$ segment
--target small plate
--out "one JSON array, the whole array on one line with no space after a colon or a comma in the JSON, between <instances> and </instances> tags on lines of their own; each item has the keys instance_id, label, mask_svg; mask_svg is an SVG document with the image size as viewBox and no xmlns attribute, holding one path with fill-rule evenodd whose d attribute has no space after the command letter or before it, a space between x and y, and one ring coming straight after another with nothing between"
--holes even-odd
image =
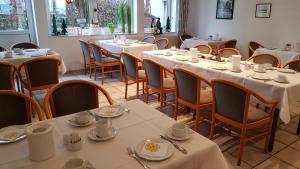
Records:
<instances>
[{"instance_id":1,"label":"small plate","mask_svg":"<svg viewBox=\"0 0 300 169\"><path fill-rule=\"evenodd\" d=\"M72 119L68 120L69 124L75 127L84 127L92 125L95 121L96 120L94 116L90 115L90 119L89 122L85 123L77 123L75 120L75 116L72 117Z\"/></svg>"},{"instance_id":2,"label":"small plate","mask_svg":"<svg viewBox=\"0 0 300 169\"><path fill-rule=\"evenodd\" d=\"M173 56L173 54L171 53L169 54L165 53L164 56Z\"/></svg>"},{"instance_id":3,"label":"small plate","mask_svg":"<svg viewBox=\"0 0 300 169\"><path fill-rule=\"evenodd\" d=\"M289 83L288 79L287 81L279 81L278 78L274 78L273 80L278 83L288 84Z\"/></svg>"},{"instance_id":4,"label":"small plate","mask_svg":"<svg viewBox=\"0 0 300 169\"><path fill-rule=\"evenodd\" d=\"M199 61L200 60L195 60L189 59L188 61L192 63L198 63Z\"/></svg>"},{"instance_id":5,"label":"small plate","mask_svg":"<svg viewBox=\"0 0 300 169\"><path fill-rule=\"evenodd\" d=\"M266 73L266 71L264 70L262 71L254 70L254 72L261 73Z\"/></svg>"},{"instance_id":6,"label":"small plate","mask_svg":"<svg viewBox=\"0 0 300 169\"><path fill-rule=\"evenodd\" d=\"M14 143L24 139L25 138L26 138L25 130L28 125L12 125L14 126L10 126L3 128L0 129L0 133L1 135L6 132L8 131L6 130L10 130L9 132L4 135L10 136L8 135L15 135L17 134L16 138L14 139L6 138L8 139L4 138L6 137L0 138L0 144L5 144ZM14 131L15 130L17 131ZM19 133L20 132L22 133ZM14 136L11 136L12 137Z\"/></svg>"},{"instance_id":7,"label":"small plate","mask_svg":"<svg viewBox=\"0 0 300 169\"><path fill-rule=\"evenodd\" d=\"M212 67L213 69L218 70L225 70L229 69L225 66L218 66L216 65Z\"/></svg>"},{"instance_id":8,"label":"small plate","mask_svg":"<svg viewBox=\"0 0 300 169\"><path fill-rule=\"evenodd\" d=\"M147 139L140 142L134 147L136 154L140 157L147 160L154 161L161 161L167 159L172 156L175 150L174 146L169 142L168 141L156 138L152 138L154 139ZM151 156L142 154L143 147L144 147L146 143L154 144L161 143L166 143L168 146L167 152L165 156Z\"/></svg>"},{"instance_id":9,"label":"small plate","mask_svg":"<svg viewBox=\"0 0 300 169\"><path fill-rule=\"evenodd\" d=\"M167 129L165 134L167 134L165 135L171 139L178 141L182 141L190 139L192 137L192 133L191 129L187 128L187 133L185 137L176 137L172 135L172 128L171 127Z\"/></svg>"},{"instance_id":10,"label":"small plate","mask_svg":"<svg viewBox=\"0 0 300 169\"><path fill-rule=\"evenodd\" d=\"M269 80L271 79L267 76L258 74L255 74L251 76L253 79L262 80Z\"/></svg>"},{"instance_id":11,"label":"small plate","mask_svg":"<svg viewBox=\"0 0 300 169\"><path fill-rule=\"evenodd\" d=\"M296 73L296 71L291 69L279 68L277 70L282 73L293 73L291 74Z\"/></svg>"},{"instance_id":12,"label":"small plate","mask_svg":"<svg viewBox=\"0 0 300 169\"><path fill-rule=\"evenodd\" d=\"M87 135L89 139L93 140L94 141L104 141L109 140L113 138L117 135L117 130L114 128L112 126L109 130L110 134L111 132L110 136L104 137L98 137L96 134L96 128L94 128L89 131Z\"/></svg>"},{"instance_id":13,"label":"small plate","mask_svg":"<svg viewBox=\"0 0 300 169\"><path fill-rule=\"evenodd\" d=\"M231 72L237 73L241 73L242 71L242 69L237 70L229 69Z\"/></svg>"},{"instance_id":14,"label":"small plate","mask_svg":"<svg viewBox=\"0 0 300 169\"><path fill-rule=\"evenodd\" d=\"M103 118L111 118L121 116L125 111L126 113L126 108L123 107L119 105L112 105L110 106L106 106L99 109L94 112L95 115Z\"/></svg>"}]
</instances>

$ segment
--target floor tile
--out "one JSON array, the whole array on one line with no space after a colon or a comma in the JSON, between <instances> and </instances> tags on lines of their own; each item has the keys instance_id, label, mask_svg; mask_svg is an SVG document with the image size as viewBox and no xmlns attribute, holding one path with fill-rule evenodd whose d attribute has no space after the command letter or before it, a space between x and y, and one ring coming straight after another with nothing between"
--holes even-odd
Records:
<instances>
[{"instance_id":1,"label":"floor tile","mask_svg":"<svg viewBox=\"0 0 300 169\"><path fill-rule=\"evenodd\" d=\"M285 148L287 145L281 143L275 140L273 150L272 152L267 152L270 154L274 154ZM265 143L265 139L261 139L257 141L253 144L251 145L262 150L264 149Z\"/></svg>"},{"instance_id":2,"label":"floor tile","mask_svg":"<svg viewBox=\"0 0 300 169\"><path fill-rule=\"evenodd\" d=\"M279 129L276 132L276 137L275 139L280 142L287 145L292 143L296 141L298 138L299 137L295 135L287 132L283 130Z\"/></svg>"},{"instance_id":3,"label":"floor tile","mask_svg":"<svg viewBox=\"0 0 300 169\"><path fill-rule=\"evenodd\" d=\"M286 148L278 153L274 155L275 157L292 165L295 167L300 168L300 151L297 150L289 147Z\"/></svg>"},{"instance_id":4,"label":"floor tile","mask_svg":"<svg viewBox=\"0 0 300 169\"><path fill-rule=\"evenodd\" d=\"M255 167L255 169L296 169L296 168L287 163L284 162L276 158L272 157L273 158L270 158L265 161L261 164Z\"/></svg>"},{"instance_id":5,"label":"floor tile","mask_svg":"<svg viewBox=\"0 0 300 169\"><path fill-rule=\"evenodd\" d=\"M248 164L244 162L242 162L241 166L238 166L237 163L237 159L235 157L228 153L224 153L224 155L226 159L230 165L231 168L234 169L251 169L252 167Z\"/></svg>"},{"instance_id":6,"label":"floor tile","mask_svg":"<svg viewBox=\"0 0 300 169\"><path fill-rule=\"evenodd\" d=\"M300 151L300 140L298 140L298 141L290 145L291 147L296 149Z\"/></svg>"}]
</instances>

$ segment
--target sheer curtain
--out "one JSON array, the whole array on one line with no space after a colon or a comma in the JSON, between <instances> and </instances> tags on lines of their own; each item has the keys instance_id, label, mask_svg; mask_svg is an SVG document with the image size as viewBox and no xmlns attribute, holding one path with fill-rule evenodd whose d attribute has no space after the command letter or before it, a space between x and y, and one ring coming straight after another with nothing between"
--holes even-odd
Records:
<instances>
[{"instance_id":1,"label":"sheer curtain","mask_svg":"<svg viewBox=\"0 0 300 169\"><path fill-rule=\"evenodd\" d=\"M178 33L178 41L179 43L177 44L180 44L180 38L179 38L181 34L186 33L187 29L188 12L189 2L189 0L179 0L179 4L178 2L179 8L179 16Z\"/></svg>"}]
</instances>

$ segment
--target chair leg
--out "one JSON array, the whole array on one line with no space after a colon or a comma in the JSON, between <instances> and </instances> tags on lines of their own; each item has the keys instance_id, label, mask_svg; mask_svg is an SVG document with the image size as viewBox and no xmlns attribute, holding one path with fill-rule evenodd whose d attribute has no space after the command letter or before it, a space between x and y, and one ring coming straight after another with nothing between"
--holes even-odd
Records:
<instances>
[{"instance_id":1,"label":"chair leg","mask_svg":"<svg viewBox=\"0 0 300 169\"><path fill-rule=\"evenodd\" d=\"M120 81L124 80L123 79L123 73L122 64L120 64Z\"/></svg>"},{"instance_id":2,"label":"chair leg","mask_svg":"<svg viewBox=\"0 0 300 169\"><path fill-rule=\"evenodd\" d=\"M94 66L94 78L95 82L97 78L96 75L97 77L96 73L97 75L97 69L95 64Z\"/></svg>"},{"instance_id":3,"label":"chair leg","mask_svg":"<svg viewBox=\"0 0 300 169\"><path fill-rule=\"evenodd\" d=\"M216 118L212 117L211 128L210 133L210 137L209 135L210 140L213 140L215 129L215 119Z\"/></svg>"},{"instance_id":4,"label":"chair leg","mask_svg":"<svg viewBox=\"0 0 300 169\"><path fill-rule=\"evenodd\" d=\"M102 80L102 86L104 84L104 80L105 76L104 75L104 69L105 71L104 67L105 68L102 64L101 76L102 74L101 82Z\"/></svg>"},{"instance_id":5,"label":"chair leg","mask_svg":"<svg viewBox=\"0 0 300 169\"><path fill-rule=\"evenodd\" d=\"M267 153L268 151L269 144L272 130L272 121L270 121L268 128L268 134L266 136L265 140L264 153Z\"/></svg>"},{"instance_id":6,"label":"chair leg","mask_svg":"<svg viewBox=\"0 0 300 169\"><path fill-rule=\"evenodd\" d=\"M160 94L160 111L163 112L164 98L164 94L162 94L164 93Z\"/></svg>"},{"instance_id":7,"label":"chair leg","mask_svg":"<svg viewBox=\"0 0 300 169\"><path fill-rule=\"evenodd\" d=\"M195 126L195 131L197 131L199 127L200 117L200 111L198 107L196 110Z\"/></svg>"},{"instance_id":8,"label":"chair leg","mask_svg":"<svg viewBox=\"0 0 300 169\"><path fill-rule=\"evenodd\" d=\"M137 86L136 95L137 99L139 95L139 81L137 81Z\"/></svg>"},{"instance_id":9,"label":"chair leg","mask_svg":"<svg viewBox=\"0 0 300 169\"><path fill-rule=\"evenodd\" d=\"M92 67L91 63L89 67L90 69L90 78L92 78Z\"/></svg>"},{"instance_id":10,"label":"chair leg","mask_svg":"<svg viewBox=\"0 0 300 169\"><path fill-rule=\"evenodd\" d=\"M149 97L149 88L147 84L146 85L146 102L148 105Z\"/></svg>"},{"instance_id":11,"label":"chair leg","mask_svg":"<svg viewBox=\"0 0 300 169\"><path fill-rule=\"evenodd\" d=\"M125 78L125 99L127 99L127 96L128 84L127 78Z\"/></svg>"},{"instance_id":12,"label":"chair leg","mask_svg":"<svg viewBox=\"0 0 300 169\"><path fill-rule=\"evenodd\" d=\"M177 120L178 112L178 102L176 98L175 103L175 107L174 114L173 115L175 120Z\"/></svg>"},{"instance_id":13,"label":"chair leg","mask_svg":"<svg viewBox=\"0 0 300 169\"><path fill-rule=\"evenodd\" d=\"M242 129L240 139L240 143L239 152L237 164L239 167L241 164L243 153L244 145L246 134L246 129Z\"/></svg>"},{"instance_id":14,"label":"chair leg","mask_svg":"<svg viewBox=\"0 0 300 169\"><path fill-rule=\"evenodd\" d=\"M145 82L143 80L142 85L142 94L145 94Z\"/></svg>"},{"instance_id":15,"label":"chair leg","mask_svg":"<svg viewBox=\"0 0 300 169\"><path fill-rule=\"evenodd\" d=\"M297 131L297 135L300 135L300 116L299 119Z\"/></svg>"},{"instance_id":16,"label":"chair leg","mask_svg":"<svg viewBox=\"0 0 300 169\"><path fill-rule=\"evenodd\" d=\"M86 76L87 68L86 63L84 63L84 73Z\"/></svg>"}]
</instances>

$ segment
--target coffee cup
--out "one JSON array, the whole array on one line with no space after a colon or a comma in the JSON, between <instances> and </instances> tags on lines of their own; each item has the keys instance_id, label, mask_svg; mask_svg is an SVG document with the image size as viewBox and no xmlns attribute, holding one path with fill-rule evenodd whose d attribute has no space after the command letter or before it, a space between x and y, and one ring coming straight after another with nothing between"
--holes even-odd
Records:
<instances>
[{"instance_id":1,"label":"coffee cup","mask_svg":"<svg viewBox=\"0 0 300 169\"><path fill-rule=\"evenodd\" d=\"M264 64L256 64L254 67L254 71L259 72L264 72L265 70L264 71L264 67L265 69Z\"/></svg>"},{"instance_id":2,"label":"coffee cup","mask_svg":"<svg viewBox=\"0 0 300 169\"><path fill-rule=\"evenodd\" d=\"M88 123L90 119L90 115L89 112L85 111L84 112L80 112L75 114L75 121L80 124Z\"/></svg>"},{"instance_id":3,"label":"coffee cup","mask_svg":"<svg viewBox=\"0 0 300 169\"><path fill-rule=\"evenodd\" d=\"M185 124L181 123L177 123L173 125L172 128L172 135L175 137L181 138L186 136L187 134L187 128Z\"/></svg>"},{"instance_id":4,"label":"coffee cup","mask_svg":"<svg viewBox=\"0 0 300 169\"><path fill-rule=\"evenodd\" d=\"M173 45L170 49L170 50L175 51L176 51L176 47L174 46Z\"/></svg>"},{"instance_id":5,"label":"coffee cup","mask_svg":"<svg viewBox=\"0 0 300 169\"><path fill-rule=\"evenodd\" d=\"M170 56L172 56L172 53L170 51L166 51L165 55Z\"/></svg>"},{"instance_id":6,"label":"coffee cup","mask_svg":"<svg viewBox=\"0 0 300 169\"><path fill-rule=\"evenodd\" d=\"M87 162L82 159L78 158L74 158L69 160L65 163L64 168L65 169L86 169L87 165Z\"/></svg>"},{"instance_id":7,"label":"coffee cup","mask_svg":"<svg viewBox=\"0 0 300 169\"><path fill-rule=\"evenodd\" d=\"M270 69L274 66L270 63L266 63L265 65L264 63L264 68L266 69Z\"/></svg>"},{"instance_id":8,"label":"coffee cup","mask_svg":"<svg viewBox=\"0 0 300 169\"><path fill-rule=\"evenodd\" d=\"M283 83L288 81L287 77L285 75L281 75L281 74L277 76L277 80L278 82L282 82Z\"/></svg>"},{"instance_id":9,"label":"coffee cup","mask_svg":"<svg viewBox=\"0 0 300 169\"><path fill-rule=\"evenodd\" d=\"M108 137L110 135L109 130L112 126L112 121L109 119L100 119L96 122L95 127L96 125L96 135L99 137Z\"/></svg>"}]
</instances>

